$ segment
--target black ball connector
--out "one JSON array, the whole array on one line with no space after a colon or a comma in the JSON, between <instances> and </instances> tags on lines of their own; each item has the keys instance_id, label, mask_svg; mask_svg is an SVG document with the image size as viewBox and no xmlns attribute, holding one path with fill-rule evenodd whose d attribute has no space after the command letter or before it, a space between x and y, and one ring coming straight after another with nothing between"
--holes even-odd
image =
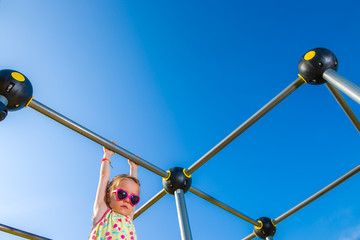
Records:
<instances>
[{"instance_id":1,"label":"black ball connector","mask_svg":"<svg viewBox=\"0 0 360 240\"><path fill-rule=\"evenodd\" d=\"M266 239L269 236L274 236L276 232L276 225L273 221L272 219L266 217L262 217L256 220L262 225L258 227L256 226L254 226L254 234L258 237L262 239Z\"/></svg>"},{"instance_id":2,"label":"black ball connector","mask_svg":"<svg viewBox=\"0 0 360 240\"><path fill-rule=\"evenodd\" d=\"M310 84L317 85L322 84L326 82L322 76L325 71L330 68L337 71L338 66L338 62L336 56L329 50L325 48L314 48L306 53L300 60L298 66L299 75L305 82Z\"/></svg>"},{"instance_id":3,"label":"black ball connector","mask_svg":"<svg viewBox=\"0 0 360 240\"><path fill-rule=\"evenodd\" d=\"M162 183L164 188L167 193L174 195L175 191L179 189L182 189L185 194L188 191L191 186L192 181L191 176L186 174L186 169L179 167L174 167L166 172L170 175L166 178L163 178Z\"/></svg>"},{"instance_id":4,"label":"black ball connector","mask_svg":"<svg viewBox=\"0 0 360 240\"><path fill-rule=\"evenodd\" d=\"M18 110L28 105L32 99L33 89L31 84L27 77L20 73L20 72L8 69L0 70L0 121L4 119L7 115L7 111L13 111Z\"/></svg>"}]
</instances>

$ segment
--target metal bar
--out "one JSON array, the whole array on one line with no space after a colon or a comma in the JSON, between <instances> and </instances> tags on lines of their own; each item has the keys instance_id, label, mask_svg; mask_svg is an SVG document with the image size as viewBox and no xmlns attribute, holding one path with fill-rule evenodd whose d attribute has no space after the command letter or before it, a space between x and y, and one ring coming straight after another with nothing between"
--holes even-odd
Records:
<instances>
[{"instance_id":1,"label":"metal bar","mask_svg":"<svg viewBox=\"0 0 360 240\"><path fill-rule=\"evenodd\" d=\"M192 240L191 231L188 216L185 202L184 193L182 189L177 189L175 192L175 196L177 209L179 224L181 235L181 239L184 240Z\"/></svg>"},{"instance_id":2,"label":"metal bar","mask_svg":"<svg viewBox=\"0 0 360 240\"><path fill-rule=\"evenodd\" d=\"M338 89L343 92L359 104L360 104L360 88L356 85L338 73L332 69L327 69L323 74L323 78L333 85Z\"/></svg>"},{"instance_id":3,"label":"metal bar","mask_svg":"<svg viewBox=\"0 0 360 240\"><path fill-rule=\"evenodd\" d=\"M251 233L251 234L241 240L250 240L256 237L254 233Z\"/></svg>"},{"instance_id":4,"label":"metal bar","mask_svg":"<svg viewBox=\"0 0 360 240\"><path fill-rule=\"evenodd\" d=\"M273 240L273 237L272 236L268 236L267 238L266 236L266 240Z\"/></svg>"},{"instance_id":5,"label":"metal bar","mask_svg":"<svg viewBox=\"0 0 360 240\"><path fill-rule=\"evenodd\" d=\"M202 198L227 211L244 220L252 224L253 225L260 227L261 225L260 223L254 220L231 207L221 202L207 194L193 187L190 187L189 191Z\"/></svg>"},{"instance_id":6,"label":"metal bar","mask_svg":"<svg viewBox=\"0 0 360 240\"><path fill-rule=\"evenodd\" d=\"M143 167L163 177L168 177L168 173L161 169L153 165L139 157L131 153L117 145L87 129L53 110L33 99L28 106L35 110L47 116L69 128L92 140L97 143L113 151Z\"/></svg>"},{"instance_id":7,"label":"metal bar","mask_svg":"<svg viewBox=\"0 0 360 240\"><path fill-rule=\"evenodd\" d=\"M14 235L24 238L34 240L51 240L51 239L39 236L31 233L14 228L6 225L0 224L0 231L1 231Z\"/></svg>"},{"instance_id":8,"label":"metal bar","mask_svg":"<svg viewBox=\"0 0 360 240\"><path fill-rule=\"evenodd\" d=\"M326 85L330 91L344 111L354 125L356 129L360 132L360 123L359 121L341 94L335 87L328 83L326 83Z\"/></svg>"},{"instance_id":9,"label":"metal bar","mask_svg":"<svg viewBox=\"0 0 360 240\"><path fill-rule=\"evenodd\" d=\"M135 219L159 200L164 196L166 195L166 191L163 189L158 193L146 203L139 208L135 213L133 219Z\"/></svg>"},{"instance_id":10,"label":"metal bar","mask_svg":"<svg viewBox=\"0 0 360 240\"><path fill-rule=\"evenodd\" d=\"M264 106L257 112L240 126L214 147L198 160L191 166L187 169L186 173L190 175L217 153L221 150L242 133L262 117L283 100L293 92L305 82L299 77L285 89L268 103Z\"/></svg>"},{"instance_id":11,"label":"metal bar","mask_svg":"<svg viewBox=\"0 0 360 240\"><path fill-rule=\"evenodd\" d=\"M282 221L291 215L299 210L312 202L318 198L331 190L360 171L360 165L357 166L330 184L313 195L299 204L294 207L275 219L274 222L276 224Z\"/></svg>"}]
</instances>

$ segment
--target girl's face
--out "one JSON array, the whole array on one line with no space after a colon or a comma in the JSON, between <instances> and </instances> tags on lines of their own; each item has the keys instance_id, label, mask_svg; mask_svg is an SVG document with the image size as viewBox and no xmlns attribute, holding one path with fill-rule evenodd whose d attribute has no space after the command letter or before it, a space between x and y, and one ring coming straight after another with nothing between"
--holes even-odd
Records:
<instances>
[{"instance_id":1,"label":"girl's face","mask_svg":"<svg viewBox=\"0 0 360 240\"><path fill-rule=\"evenodd\" d=\"M116 193L110 193L110 208L114 210L116 212L122 215L127 216L131 214L134 210L135 206L130 205L130 200L129 198L123 199L125 200L118 201L116 197ZM139 193L139 186L133 181L129 179L124 179L113 189L115 190L119 188L120 188L126 191L129 195L133 194L138 195Z\"/></svg>"}]
</instances>

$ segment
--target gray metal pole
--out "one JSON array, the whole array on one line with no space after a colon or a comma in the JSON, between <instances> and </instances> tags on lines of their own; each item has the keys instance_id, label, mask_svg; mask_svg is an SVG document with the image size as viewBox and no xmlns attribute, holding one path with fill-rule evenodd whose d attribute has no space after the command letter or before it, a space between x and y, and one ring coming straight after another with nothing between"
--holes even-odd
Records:
<instances>
[{"instance_id":1,"label":"gray metal pole","mask_svg":"<svg viewBox=\"0 0 360 240\"><path fill-rule=\"evenodd\" d=\"M62 115L49 108L34 99L30 102L29 106L35 110L47 116L69 128L92 140L97 143L113 151L143 167L163 177L168 177L168 173L144 160L134 154L131 153L117 145L87 129Z\"/></svg>"},{"instance_id":2,"label":"gray metal pole","mask_svg":"<svg viewBox=\"0 0 360 240\"><path fill-rule=\"evenodd\" d=\"M359 121L341 94L335 87L328 83L326 83L326 85L330 91L344 111L354 125L356 129L360 132L360 123Z\"/></svg>"},{"instance_id":3,"label":"gray metal pole","mask_svg":"<svg viewBox=\"0 0 360 240\"><path fill-rule=\"evenodd\" d=\"M262 117L283 100L287 97L305 82L299 77L285 89L268 103L264 106L257 112L245 122L235 130L203 156L187 169L186 173L190 175L200 167L207 161L226 146L247 129Z\"/></svg>"},{"instance_id":4,"label":"gray metal pole","mask_svg":"<svg viewBox=\"0 0 360 240\"><path fill-rule=\"evenodd\" d=\"M184 240L192 240L191 230L190 227L187 211L185 202L184 193L182 189L177 189L175 192L175 196L177 209L179 224L181 235L181 239Z\"/></svg>"},{"instance_id":5,"label":"gray metal pole","mask_svg":"<svg viewBox=\"0 0 360 240\"><path fill-rule=\"evenodd\" d=\"M333 85L338 89L347 95L359 104L360 104L360 88L356 85L338 73L332 69L327 69L323 74L323 78Z\"/></svg>"},{"instance_id":6,"label":"gray metal pole","mask_svg":"<svg viewBox=\"0 0 360 240\"><path fill-rule=\"evenodd\" d=\"M251 234L241 240L250 240L256 237L254 233L251 233Z\"/></svg>"},{"instance_id":7,"label":"gray metal pole","mask_svg":"<svg viewBox=\"0 0 360 240\"><path fill-rule=\"evenodd\" d=\"M34 240L51 240L51 239L39 236L31 233L14 228L6 225L0 224L0 231L1 231L14 235L24 238Z\"/></svg>"},{"instance_id":8,"label":"gray metal pole","mask_svg":"<svg viewBox=\"0 0 360 240\"><path fill-rule=\"evenodd\" d=\"M272 236L268 236L267 238L266 236L266 240L273 240L273 237Z\"/></svg>"},{"instance_id":9,"label":"gray metal pole","mask_svg":"<svg viewBox=\"0 0 360 240\"><path fill-rule=\"evenodd\" d=\"M158 193L146 203L139 208L135 213L133 219L135 219L159 200L164 196L167 194L165 190L163 189Z\"/></svg>"},{"instance_id":10,"label":"gray metal pole","mask_svg":"<svg viewBox=\"0 0 360 240\"><path fill-rule=\"evenodd\" d=\"M190 187L189 191L217 206L227 211L244 220L252 224L253 225L260 227L261 225L260 223L256 221L227 205L221 202L207 194L197 189L192 186L193 187Z\"/></svg>"},{"instance_id":11,"label":"gray metal pole","mask_svg":"<svg viewBox=\"0 0 360 240\"><path fill-rule=\"evenodd\" d=\"M299 204L289 210L274 220L274 223L277 224L285 219L302 208L309 204L318 198L337 186L354 175L360 171L360 165L357 166L330 184L313 195Z\"/></svg>"}]
</instances>

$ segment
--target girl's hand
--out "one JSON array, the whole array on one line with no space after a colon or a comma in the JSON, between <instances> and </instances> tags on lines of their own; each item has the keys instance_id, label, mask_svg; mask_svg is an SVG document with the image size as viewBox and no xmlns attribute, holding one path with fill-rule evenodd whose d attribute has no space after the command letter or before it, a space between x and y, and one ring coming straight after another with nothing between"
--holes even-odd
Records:
<instances>
[{"instance_id":1,"label":"girl's hand","mask_svg":"<svg viewBox=\"0 0 360 240\"><path fill-rule=\"evenodd\" d=\"M137 178L137 170L139 165L128 159L128 162L130 166L130 176ZM139 157L141 156L136 155Z\"/></svg>"},{"instance_id":2,"label":"girl's hand","mask_svg":"<svg viewBox=\"0 0 360 240\"><path fill-rule=\"evenodd\" d=\"M115 154L114 153L113 151L108 149L105 147L103 147L104 155L103 157L106 158L110 160L111 156ZM111 141L112 143L117 144L115 142Z\"/></svg>"},{"instance_id":3,"label":"girl's hand","mask_svg":"<svg viewBox=\"0 0 360 240\"><path fill-rule=\"evenodd\" d=\"M129 167L135 170L137 169L139 165L128 159L128 164L131 166Z\"/></svg>"}]
</instances>

